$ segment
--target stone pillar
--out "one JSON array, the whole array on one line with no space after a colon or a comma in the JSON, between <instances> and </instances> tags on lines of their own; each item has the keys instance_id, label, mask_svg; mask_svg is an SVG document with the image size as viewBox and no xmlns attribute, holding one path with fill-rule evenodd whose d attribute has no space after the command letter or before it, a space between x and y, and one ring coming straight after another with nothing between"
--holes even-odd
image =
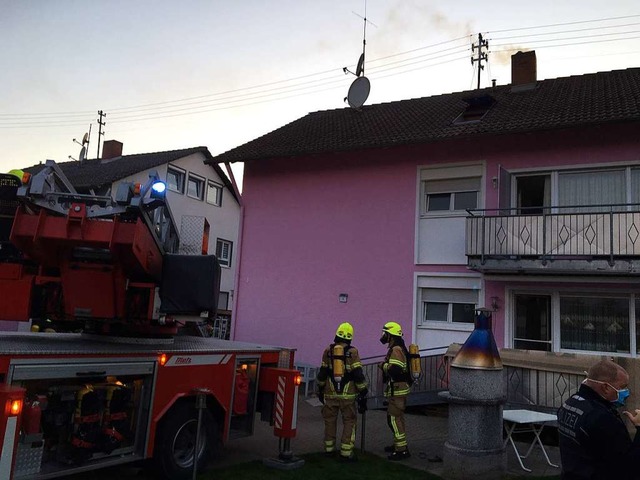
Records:
<instances>
[{"instance_id":1,"label":"stone pillar","mask_svg":"<svg viewBox=\"0 0 640 480\"><path fill-rule=\"evenodd\" d=\"M474 480L496 479L506 472L506 457L502 431L503 427L502 410L506 398L505 393L502 362L491 329L491 311L480 309L476 317L474 330L452 361L450 372L449 391L439 394L449 402L448 439L444 447L444 467L446 479L469 479L471 474Z\"/></svg>"}]
</instances>

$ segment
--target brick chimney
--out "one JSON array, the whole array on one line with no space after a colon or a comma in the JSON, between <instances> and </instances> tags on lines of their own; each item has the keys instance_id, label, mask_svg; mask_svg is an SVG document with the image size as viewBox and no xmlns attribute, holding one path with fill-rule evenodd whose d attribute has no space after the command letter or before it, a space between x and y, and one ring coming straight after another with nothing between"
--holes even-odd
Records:
<instances>
[{"instance_id":1,"label":"brick chimney","mask_svg":"<svg viewBox=\"0 0 640 480\"><path fill-rule=\"evenodd\" d=\"M123 149L123 143L115 140L107 140L103 142L102 159L109 159L121 156Z\"/></svg>"},{"instance_id":2,"label":"brick chimney","mask_svg":"<svg viewBox=\"0 0 640 480\"><path fill-rule=\"evenodd\" d=\"M512 76L511 91L522 91L534 89L536 87L537 77L537 64L535 51L522 52L520 51L511 56Z\"/></svg>"}]
</instances>

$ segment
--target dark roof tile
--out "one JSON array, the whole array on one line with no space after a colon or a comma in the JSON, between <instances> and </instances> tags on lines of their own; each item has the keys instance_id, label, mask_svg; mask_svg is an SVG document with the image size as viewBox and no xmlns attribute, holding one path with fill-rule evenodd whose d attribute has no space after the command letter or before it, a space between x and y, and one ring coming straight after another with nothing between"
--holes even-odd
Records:
<instances>
[{"instance_id":1,"label":"dark roof tile","mask_svg":"<svg viewBox=\"0 0 640 480\"><path fill-rule=\"evenodd\" d=\"M279 157L285 157L371 148L381 148L406 144L415 144L487 134L500 134L575 127L611 122L640 121L640 68L629 69L538 81L532 90L512 92L510 85L494 87L477 90L365 106L360 110L345 108L311 113L280 128L213 158L213 162L239 162ZM489 94L497 101L479 122L453 123L466 107L465 98Z\"/></svg>"},{"instance_id":2,"label":"dark roof tile","mask_svg":"<svg viewBox=\"0 0 640 480\"><path fill-rule=\"evenodd\" d=\"M207 147L201 146L185 149L119 156L109 159L92 159L81 162L76 161L59 163L57 164L75 188L81 190L96 189L148 169L152 169L195 153L202 153L207 163L211 164L235 198L234 190L228 177L218 165L212 162L213 158ZM44 165L35 165L24 170L34 173L39 172Z\"/></svg>"}]
</instances>

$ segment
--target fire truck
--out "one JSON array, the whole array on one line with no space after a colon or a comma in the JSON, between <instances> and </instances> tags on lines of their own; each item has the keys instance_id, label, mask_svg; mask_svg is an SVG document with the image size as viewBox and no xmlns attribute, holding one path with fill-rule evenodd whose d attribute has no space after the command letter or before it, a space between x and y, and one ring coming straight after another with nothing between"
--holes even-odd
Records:
<instances>
[{"instance_id":1,"label":"fire truck","mask_svg":"<svg viewBox=\"0 0 640 480\"><path fill-rule=\"evenodd\" d=\"M120 183L114 196L77 192L55 162L48 161L38 174L0 175L0 319L29 325L25 332L0 332L0 478L13 480L56 478L124 463L141 461L155 470L157 478L184 479L205 468L228 439L251 435L257 417L272 424L278 441L279 461L291 461L290 441L296 434L297 400L300 375L294 367L293 349L223 340L196 334L206 332L206 323L214 318L219 290L220 268L215 257L207 254L208 225L204 224L201 255L179 255L179 237L164 195L164 185L154 171L146 183Z\"/></svg>"}]
</instances>

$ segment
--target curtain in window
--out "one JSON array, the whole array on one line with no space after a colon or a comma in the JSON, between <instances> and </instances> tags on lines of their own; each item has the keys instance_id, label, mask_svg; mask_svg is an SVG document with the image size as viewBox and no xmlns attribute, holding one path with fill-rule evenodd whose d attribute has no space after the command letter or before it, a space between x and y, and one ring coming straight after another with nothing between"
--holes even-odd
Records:
<instances>
[{"instance_id":1,"label":"curtain in window","mask_svg":"<svg viewBox=\"0 0 640 480\"><path fill-rule=\"evenodd\" d=\"M564 297L560 297L560 306L561 348L566 349L589 351L630 353L629 304L629 298Z\"/></svg>"},{"instance_id":2,"label":"curtain in window","mask_svg":"<svg viewBox=\"0 0 640 480\"><path fill-rule=\"evenodd\" d=\"M558 202L559 206L589 205L605 205L626 203L626 194L625 175L623 170L618 170L614 171L600 171L577 173L559 173ZM588 211L610 211L606 206L601 208L589 208ZM578 211L578 209L572 209L572 211Z\"/></svg>"}]
</instances>

